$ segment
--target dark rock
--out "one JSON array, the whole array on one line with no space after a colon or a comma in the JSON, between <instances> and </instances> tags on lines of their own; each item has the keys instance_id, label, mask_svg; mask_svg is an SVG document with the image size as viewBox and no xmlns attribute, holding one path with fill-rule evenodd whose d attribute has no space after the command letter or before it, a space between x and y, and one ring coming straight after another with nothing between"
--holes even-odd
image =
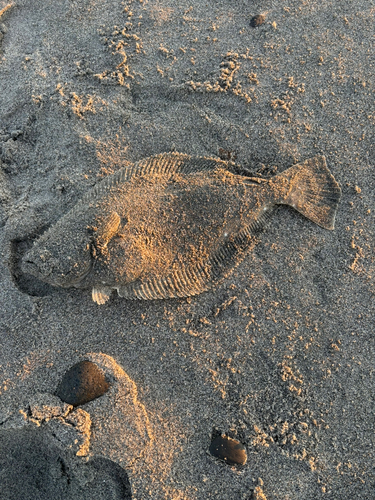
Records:
<instances>
[{"instance_id":1,"label":"dark rock","mask_svg":"<svg viewBox=\"0 0 375 500\"><path fill-rule=\"evenodd\" d=\"M215 457L226 462L227 464L232 465L243 465L247 462L247 457L246 448L238 441L227 436L221 435L212 441L209 449L210 453Z\"/></svg>"},{"instance_id":2,"label":"dark rock","mask_svg":"<svg viewBox=\"0 0 375 500\"><path fill-rule=\"evenodd\" d=\"M75 365L68 370L63 377L56 391L56 395L63 401L74 406L82 405L92 400L101 396L107 392L110 386L109 382L107 381L103 372L92 361L84 360Z\"/></svg>"}]
</instances>

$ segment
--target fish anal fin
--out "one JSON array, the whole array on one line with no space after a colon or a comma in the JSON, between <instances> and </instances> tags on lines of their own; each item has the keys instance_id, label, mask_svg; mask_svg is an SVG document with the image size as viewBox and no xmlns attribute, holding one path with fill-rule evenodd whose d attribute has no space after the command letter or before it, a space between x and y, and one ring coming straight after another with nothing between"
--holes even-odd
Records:
<instances>
[{"instance_id":1,"label":"fish anal fin","mask_svg":"<svg viewBox=\"0 0 375 500\"><path fill-rule=\"evenodd\" d=\"M152 156L137 162L121 169L116 174L110 175L99 183L82 198L76 209L88 203L105 192L109 191L117 185L131 181L132 178L146 176L162 176L169 179L179 174L192 174L200 172L208 172L220 168L232 171L233 167L231 163L218 158L204 157L191 157L190 155L174 152L170 152Z\"/></svg>"},{"instance_id":2,"label":"fish anal fin","mask_svg":"<svg viewBox=\"0 0 375 500\"><path fill-rule=\"evenodd\" d=\"M204 273L202 264L191 268L183 267L181 269L170 274L159 278L139 279L131 283L118 287L118 293L120 297L131 299L138 299L149 300L184 297L200 294L210 288L210 283L211 277L209 272Z\"/></svg>"},{"instance_id":3,"label":"fish anal fin","mask_svg":"<svg viewBox=\"0 0 375 500\"><path fill-rule=\"evenodd\" d=\"M97 287L92 288L92 297L93 301L99 305L102 305L108 301L112 290L110 288L106 287L101 288Z\"/></svg>"}]
</instances>

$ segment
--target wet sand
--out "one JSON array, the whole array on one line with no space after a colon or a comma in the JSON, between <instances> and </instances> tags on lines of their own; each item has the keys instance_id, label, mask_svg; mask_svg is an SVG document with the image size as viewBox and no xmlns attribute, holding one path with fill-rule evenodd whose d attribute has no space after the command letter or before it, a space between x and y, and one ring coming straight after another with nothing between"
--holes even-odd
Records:
<instances>
[{"instance_id":1,"label":"wet sand","mask_svg":"<svg viewBox=\"0 0 375 500\"><path fill-rule=\"evenodd\" d=\"M375 193L373 29L375 10L369 1L351 1L179 2L150 0L51 2L0 2L0 339L0 486L0 499L39 498L121 498L166 500L241 499L370 499L374 497L374 298L375 286L374 233ZM127 301L114 295L101 307L92 301L90 291L54 288L21 273L20 260L38 236L76 204L82 195L104 177L144 157L170 151L234 160L252 175L268 178L305 159L323 154L343 192L333 231L325 231L289 207L281 207L248 256L218 288L189 299ZM108 393L74 409L53 395L64 375L75 363L86 359L95 362L112 383ZM233 467L212 457L209 451L212 440L221 434L237 440L246 447L247 464Z\"/></svg>"}]
</instances>

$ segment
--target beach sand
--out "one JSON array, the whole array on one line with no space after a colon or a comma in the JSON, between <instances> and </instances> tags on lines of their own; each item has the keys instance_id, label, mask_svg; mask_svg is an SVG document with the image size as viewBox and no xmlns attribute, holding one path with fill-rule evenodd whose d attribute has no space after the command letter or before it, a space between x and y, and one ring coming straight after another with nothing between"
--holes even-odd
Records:
<instances>
[{"instance_id":1,"label":"beach sand","mask_svg":"<svg viewBox=\"0 0 375 500\"><path fill-rule=\"evenodd\" d=\"M138 0L112 1L0 0L0 455L0 499L73 499L260 500L375 499L374 415L375 167L374 132L375 117L374 2L362 0L206 1ZM130 301L114 296L102 307L92 302L90 290L57 289L22 274L19 262L36 237L74 206L83 194L104 177L147 156L169 151L233 159L252 174L266 178L314 155L325 155L329 168L343 189L334 231L323 230L289 207L282 206L247 257L218 288L189 299ZM84 358L95 362L112 382L109 392L75 409L53 396L66 371ZM211 439L221 434L237 439L247 450L247 464L233 467L209 455Z\"/></svg>"}]
</instances>

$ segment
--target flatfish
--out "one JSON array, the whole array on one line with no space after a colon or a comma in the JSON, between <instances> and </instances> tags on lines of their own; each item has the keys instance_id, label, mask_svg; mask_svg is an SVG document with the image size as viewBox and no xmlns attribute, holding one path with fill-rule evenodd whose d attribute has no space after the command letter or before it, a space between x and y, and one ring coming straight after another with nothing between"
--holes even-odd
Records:
<instances>
[{"instance_id":1,"label":"flatfish","mask_svg":"<svg viewBox=\"0 0 375 500\"><path fill-rule=\"evenodd\" d=\"M254 238L270 219L277 205L289 205L323 228L333 229L341 190L327 167L324 156L318 156L295 165L270 179L254 178L239 174L232 163L212 158L195 158L181 153L167 153L144 159L109 176L84 195L78 204L42 235L24 257L22 264L23 271L55 286L92 289L92 299L98 304L104 304L115 289L122 298L156 299L193 296L206 290L222 281L244 257L253 245Z\"/></svg>"}]
</instances>

